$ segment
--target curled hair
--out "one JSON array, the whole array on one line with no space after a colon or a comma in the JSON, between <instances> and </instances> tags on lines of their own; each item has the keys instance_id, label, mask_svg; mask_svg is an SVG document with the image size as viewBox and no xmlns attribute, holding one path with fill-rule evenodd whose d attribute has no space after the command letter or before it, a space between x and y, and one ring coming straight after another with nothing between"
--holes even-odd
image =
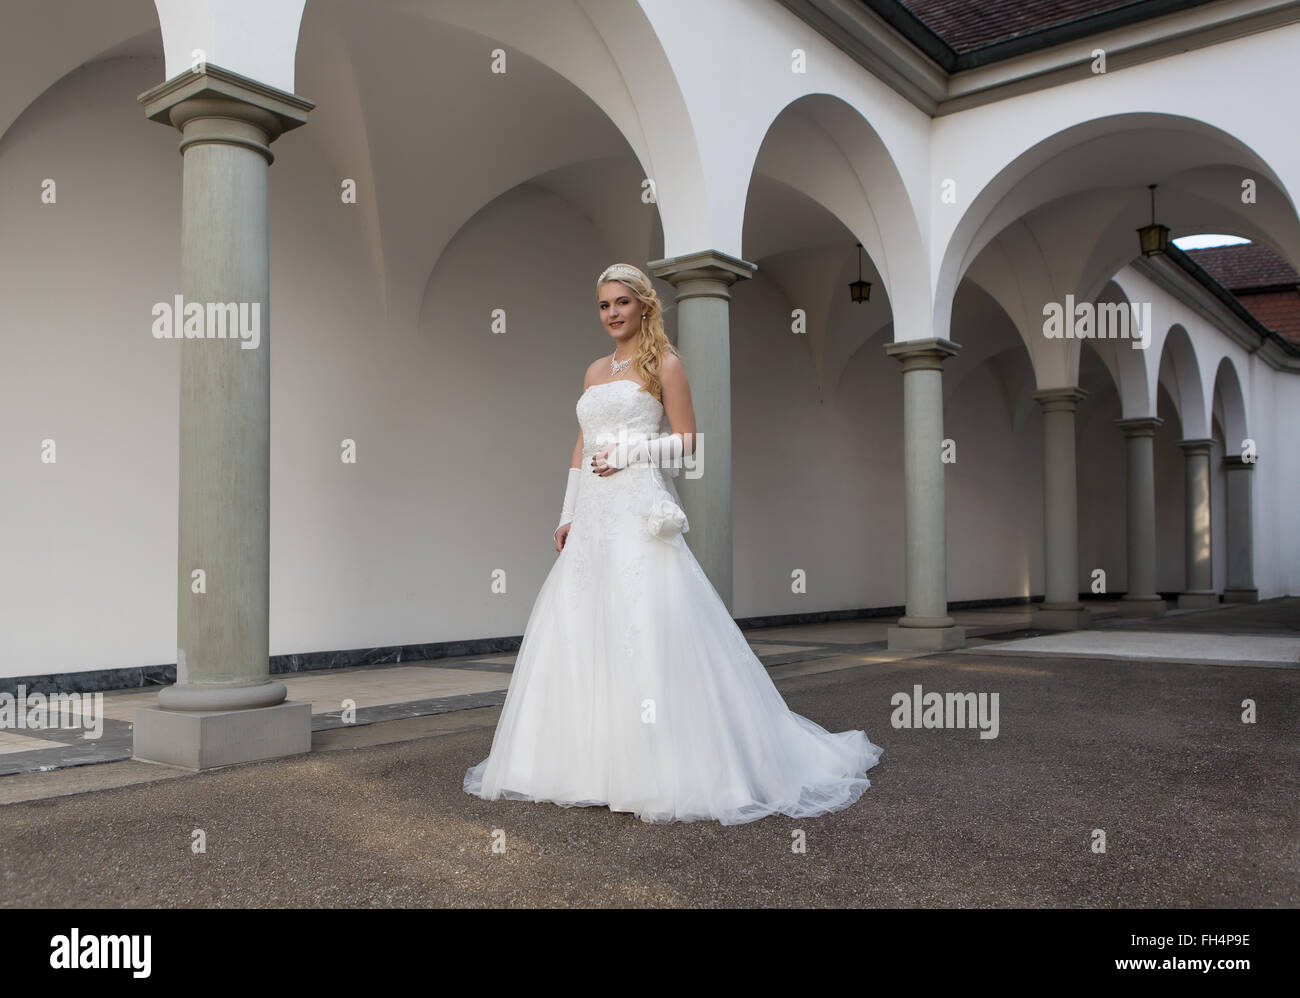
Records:
<instances>
[{"instance_id":1,"label":"curled hair","mask_svg":"<svg viewBox=\"0 0 1300 998\"><path fill-rule=\"evenodd\" d=\"M598 295L601 286L611 281L623 284L644 307L645 315L638 338L633 367L639 371L647 393L662 401L662 383L660 377L660 366L663 357L669 353L679 355L664 331L662 303L648 276L636 267L623 263L615 263L600 274L596 286Z\"/></svg>"}]
</instances>

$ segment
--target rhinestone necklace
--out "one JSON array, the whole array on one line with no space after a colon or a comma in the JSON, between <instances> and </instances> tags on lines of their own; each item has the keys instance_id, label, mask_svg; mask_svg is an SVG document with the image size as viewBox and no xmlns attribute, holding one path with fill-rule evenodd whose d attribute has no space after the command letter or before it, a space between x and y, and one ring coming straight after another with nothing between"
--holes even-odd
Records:
<instances>
[{"instance_id":1,"label":"rhinestone necklace","mask_svg":"<svg viewBox=\"0 0 1300 998\"><path fill-rule=\"evenodd\" d=\"M613 354L611 356L611 376L615 375L627 368L634 358L633 356L623 361L615 363Z\"/></svg>"}]
</instances>

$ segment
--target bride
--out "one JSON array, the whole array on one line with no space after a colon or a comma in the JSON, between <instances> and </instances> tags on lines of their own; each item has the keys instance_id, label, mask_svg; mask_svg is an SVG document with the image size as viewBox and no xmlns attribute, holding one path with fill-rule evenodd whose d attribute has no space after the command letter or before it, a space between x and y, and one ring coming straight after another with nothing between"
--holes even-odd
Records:
<instances>
[{"instance_id":1,"label":"bride","mask_svg":"<svg viewBox=\"0 0 1300 998\"><path fill-rule=\"evenodd\" d=\"M801 819L847 808L871 785L865 774L882 754L860 729L834 733L790 711L682 537L690 527L671 481L677 466L703 465L705 434L697 435L686 373L663 328L661 303L646 274L626 264L614 264L597 281L598 312L616 348L588 368L576 410L580 427L554 544L559 554L530 612L488 758L466 771L463 790L481 798L552 802L566 807L600 805L654 822L714 819L728 826L777 813Z\"/></svg>"}]
</instances>

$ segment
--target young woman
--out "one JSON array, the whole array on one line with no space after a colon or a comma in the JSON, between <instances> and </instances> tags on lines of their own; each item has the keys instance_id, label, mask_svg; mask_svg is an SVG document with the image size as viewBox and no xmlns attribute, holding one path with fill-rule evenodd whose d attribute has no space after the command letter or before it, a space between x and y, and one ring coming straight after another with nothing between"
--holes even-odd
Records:
<instances>
[{"instance_id":1,"label":"young woman","mask_svg":"<svg viewBox=\"0 0 1300 998\"><path fill-rule=\"evenodd\" d=\"M464 791L488 799L546 801L565 806L604 805L651 822L709 819L735 825L777 813L803 819L848 807L871 785L865 774L882 753L860 729L834 733L790 711L681 536L690 528L666 468L696 463L707 476L707 433L697 435L686 373L663 328L661 303L646 274L626 264L614 264L597 281L598 313L614 344L614 352L589 366L576 410L580 426L555 543L560 553L530 613L488 759L466 771Z\"/></svg>"}]
</instances>

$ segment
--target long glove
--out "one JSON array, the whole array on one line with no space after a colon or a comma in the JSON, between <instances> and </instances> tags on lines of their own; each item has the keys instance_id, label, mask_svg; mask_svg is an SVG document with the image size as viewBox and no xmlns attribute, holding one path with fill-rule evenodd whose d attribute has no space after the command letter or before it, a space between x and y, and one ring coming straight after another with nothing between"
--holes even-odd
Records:
<instances>
[{"instance_id":1,"label":"long glove","mask_svg":"<svg viewBox=\"0 0 1300 998\"><path fill-rule=\"evenodd\" d=\"M634 462L651 464L660 467L680 467L683 459L684 442L681 434L674 433L651 439L639 434L622 437L605 460L611 467L622 469Z\"/></svg>"},{"instance_id":2,"label":"long glove","mask_svg":"<svg viewBox=\"0 0 1300 998\"><path fill-rule=\"evenodd\" d=\"M568 472L566 489L562 505L561 519L552 535L557 534L559 529L573 520L576 506L576 499L582 470L578 468L569 468Z\"/></svg>"}]
</instances>

